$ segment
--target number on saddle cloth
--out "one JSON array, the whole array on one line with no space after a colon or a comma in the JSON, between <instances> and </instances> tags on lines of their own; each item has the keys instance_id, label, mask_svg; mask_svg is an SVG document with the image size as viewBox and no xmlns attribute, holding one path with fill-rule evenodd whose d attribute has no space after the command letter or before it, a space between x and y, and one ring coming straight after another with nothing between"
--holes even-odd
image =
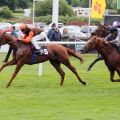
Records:
<instances>
[{"instance_id":1,"label":"number on saddle cloth","mask_svg":"<svg viewBox=\"0 0 120 120\"><path fill-rule=\"evenodd\" d=\"M44 45L40 45L40 54L43 55L48 55L48 51L46 46Z\"/></svg>"}]
</instances>

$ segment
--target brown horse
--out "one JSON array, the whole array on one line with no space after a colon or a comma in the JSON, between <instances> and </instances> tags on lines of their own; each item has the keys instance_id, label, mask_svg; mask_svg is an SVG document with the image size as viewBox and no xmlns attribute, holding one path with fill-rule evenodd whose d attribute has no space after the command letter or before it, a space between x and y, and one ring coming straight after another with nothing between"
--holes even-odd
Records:
<instances>
[{"instance_id":1,"label":"brown horse","mask_svg":"<svg viewBox=\"0 0 120 120\"><path fill-rule=\"evenodd\" d=\"M94 35L98 37L104 38L108 36L109 32L109 30L108 26L100 25L99 25L96 30L92 33L92 37ZM103 58L101 55L100 57L98 53L98 56L89 66L87 70L88 71L90 71L94 64L99 61L104 59ZM109 41L114 39L117 37L115 36L110 36L108 39Z\"/></svg>"},{"instance_id":2,"label":"brown horse","mask_svg":"<svg viewBox=\"0 0 120 120\"><path fill-rule=\"evenodd\" d=\"M110 72L110 78L112 82L120 82L120 79L114 80L114 76L115 70L118 74L120 78L120 55L116 49L117 48L115 48L108 42L107 44L105 39L104 41L104 38L101 38L94 36L90 38L87 42L82 51L82 53L85 53L91 50L95 49L99 52L97 53L100 53L104 60L106 65L108 68Z\"/></svg>"},{"instance_id":3,"label":"brown horse","mask_svg":"<svg viewBox=\"0 0 120 120\"><path fill-rule=\"evenodd\" d=\"M108 30L109 30L108 26L100 25L96 28L96 29L92 34L92 35L96 35L98 37L104 38L108 36L109 32Z\"/></svg>"},{"instance_id":4,"label":"brown horse","mask_svg":"<svg viewBox=\"0 0 120 120\"><path fill-rule=\"evenodd\" d=\"M41 56L41 55L36 56L36 62L34 64L44 62L48 60L50 61L50 62L60 75L61 76L61 80L60 85L63 85L65 74L60 65L61 65L61 63L68 67L76 76L79 81L83 84L86 85L86 82L82 81L82 79L81 79L73 65L70 63L69 56L70 55L78 59L82 62L82 58L71 50L62 46L63 45L51 44L46 44L46 46L48 50L48 55ZM32 62L33 53L32 52L32 47L31 49L30 44L26 44L20 41L19 41L13 36L6 33L0 33L0 45L8 44L12 47L13 51L13 59L10 61L2 65L1 69L0 67L0 72L1 72L3 68L9 65L16 65L16 68L11 78L6 87L9 87L21 68L24 64L29 64L29 65L33 64Z\"/></svg>"}]
</instances>

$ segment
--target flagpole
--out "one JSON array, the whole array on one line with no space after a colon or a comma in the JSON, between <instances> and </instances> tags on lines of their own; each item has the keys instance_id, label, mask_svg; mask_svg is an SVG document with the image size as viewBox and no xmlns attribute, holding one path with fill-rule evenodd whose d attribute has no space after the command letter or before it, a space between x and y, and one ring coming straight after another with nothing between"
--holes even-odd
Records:
<instances>
[{"instance_id":1,"label":"flagpole","mask_svg":"<svg viewBox=\"0 0 120 120\"><path fill-rule=\"evenodd\" d=\"M89 25L90 27L91 17L90 19L91 15L91 0L89 0L89 14L88 27L88 34L90 32L89 29L90 28Z\"/></svg>"},{"instance_id":2,"label":"flagpole","mask_svg":"<svg viewBox=\"0 0 120 120\"><path fill-rule=\"evenodd\" d=\"M91 0L89 0L89 19L88 24L90 27L91 17Z\"/></svg>"}]
</instances>

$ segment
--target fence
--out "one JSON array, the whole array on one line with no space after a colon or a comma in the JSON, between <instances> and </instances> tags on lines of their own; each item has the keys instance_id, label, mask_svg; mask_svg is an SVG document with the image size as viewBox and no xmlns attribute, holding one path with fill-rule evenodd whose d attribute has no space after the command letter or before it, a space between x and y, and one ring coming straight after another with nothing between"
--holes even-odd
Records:
<instances>
[{"instance_id":1,"label":"fence","mask_svg":"<svg viewBox=\"0 0 120 120\"><path fill-rule=\"evenodd\" d=\"M38 44L63 44L61 45L66 44L70 44L68 45L73 44L75 44L75 46L79 45L83 45L84 46L86 42L82 41L78 41L77 40L73 41L63 42L61 41L57 42L53 41L55 42L51 41L44 42L40 41L42 42L38 42ZM42 76L43 70L43 64L41 62L39 65L38 75L41 76ZM77 48L77 47L76 46L76 48ZM77 49L76 50L77 52Z\"/></svg>"},{"instance_id":2,"label":"fence","mask_svg":"<svg viewBox=\"0 0 120 120\"><path fill-rule=\"evenodd\" d=\"M38 44L45 44L43 45L48 44L63 44L61 45L66 44L72 45L70 44L75 44L75 47L76 51L79 49L80 45L84 46L86 42L77 40L73 41L64 42L60 41L58 42L53 41L55 42L51 41L53 42L48 41L44 42L43 41L39 41ZM43 65L41 62L39 65L38 75L41 76L42 76L43 68L42 70ZM0 52L7 52L8 51L8 47L10 46L6 45L4 46L0 49ZM87 40L87 39L86 38L86 40Z\"/></svg>"}]
</instances>

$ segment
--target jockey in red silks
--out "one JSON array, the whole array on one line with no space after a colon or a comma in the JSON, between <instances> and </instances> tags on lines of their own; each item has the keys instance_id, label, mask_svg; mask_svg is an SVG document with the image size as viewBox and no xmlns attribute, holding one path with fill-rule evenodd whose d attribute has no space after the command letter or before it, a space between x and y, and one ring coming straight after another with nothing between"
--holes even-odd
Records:
<instances>
[{"instance_id":1,"label":"jockey in red silks","mask_svg":"<svg viewBox=\"0 0 120 120\"><path fill-rule=\"evenodd\" d=\"M40 47L36 41L44 39L44 38L47 36L43 35L42 34L44 30L41 28L34 28L30 29L26 24L21 24L20 27L21 30L24 35L23 38L18 39L26 43L30 43L31 42L38 51L40 48Z\"/></svg>"},{"instance_id":2,"label":"jockey in red silks","mask_svg":"<svg viewBox=\"0 0 120 120\"><path fill-rule=\"evenodd\" d=\"M30 43L31 42L38 51L40 51L40 47L36 41L44 39L47 39L45 33L42 31L45 31L41 28L34 28L30 29L26 24L21 24L20 27L20 29L24 35L22 38L18 38L19 40L24 42L25 43ZM4 61L2 62L7 62L11 53L12 49L10 49Z\"/></svg>"}]
</instances>

